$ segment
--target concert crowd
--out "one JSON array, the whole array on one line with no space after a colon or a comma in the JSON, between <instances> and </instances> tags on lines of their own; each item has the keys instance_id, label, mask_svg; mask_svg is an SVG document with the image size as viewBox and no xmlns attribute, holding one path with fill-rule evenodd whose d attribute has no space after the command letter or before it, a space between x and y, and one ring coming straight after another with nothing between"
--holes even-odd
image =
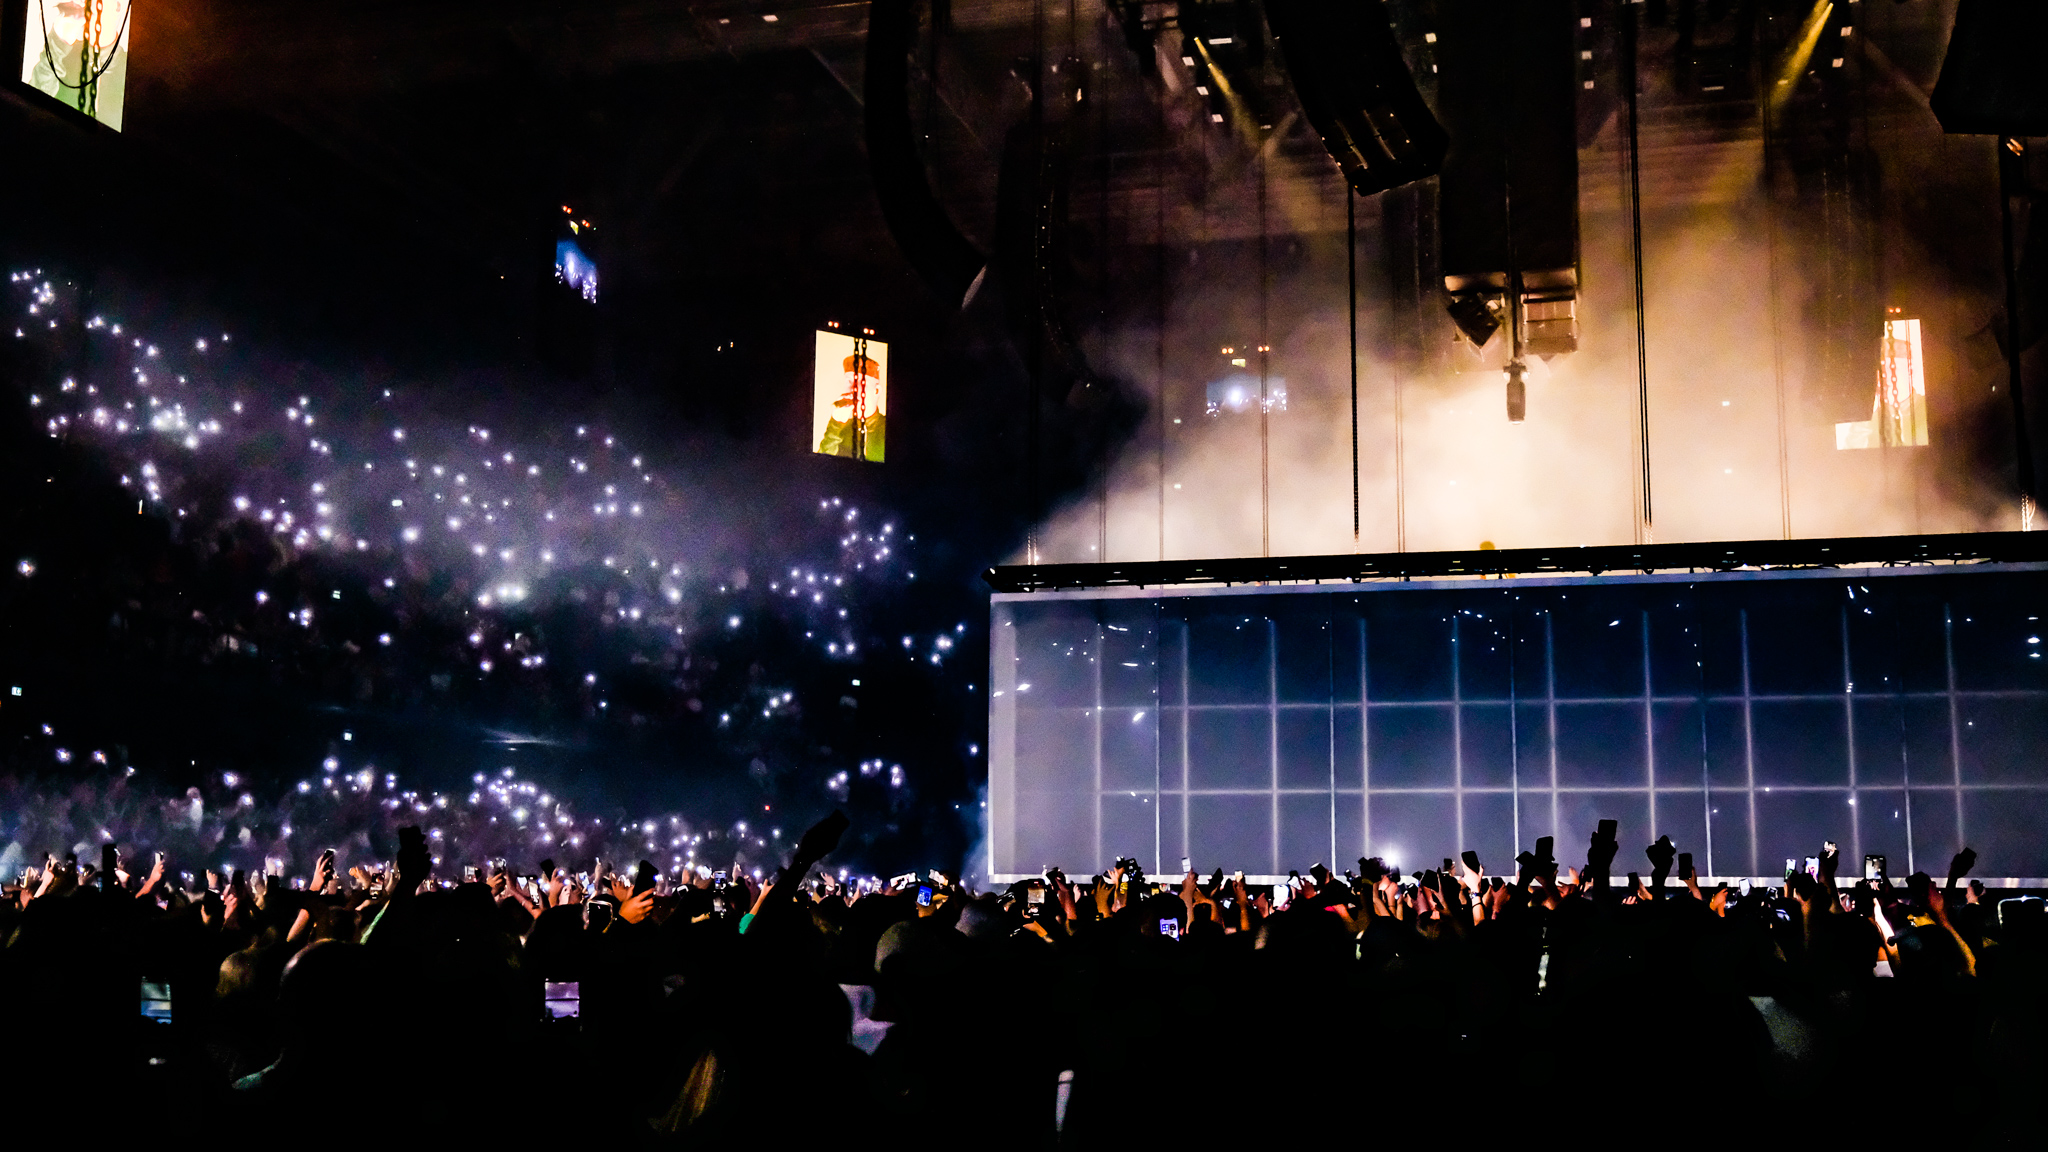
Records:
<instances>
[{"instance_id":1,"label":"concert crowd","mask_svg":"<svg viewBox=\"0 0 2048 1152\"><path fill-rule=\"evenodd\" d=\"M0 902L0 964L22 1077L17 1104L74 1135L180 1133L283 1147L577 1142L590 1147L774 1148L880 1142L903 1147L1242 1147L1270 1139L1371 1141L1411 1133L1432 1144L1636 1139L1690 1146L1746 1130L1775 1148L1808 1138L2005 1146L2037 1139L2048 943L2042 904L1968 881L1974 853L1959 854L1945 877L1842 879L1833 848L1778 887L1705 888L1666 838L1632 872L1606 822L1579 863L1561 864L1547 838L1496 874L1474 854L1407 876L1369 858L1338 874L1318 863L1274 887L1219 872L1154 880L1127 858L1087 878L1058 870L988 893L930 871L844 885L828 865L848 821L837 813L803 835L784 868L758 882L742 870L657 872L651 861L434 862L425 834L408 826L390 862L320 855L310 876L212 871L186 881L179 860L53 857L10 878Z\"/></svg>"}]
</instances>

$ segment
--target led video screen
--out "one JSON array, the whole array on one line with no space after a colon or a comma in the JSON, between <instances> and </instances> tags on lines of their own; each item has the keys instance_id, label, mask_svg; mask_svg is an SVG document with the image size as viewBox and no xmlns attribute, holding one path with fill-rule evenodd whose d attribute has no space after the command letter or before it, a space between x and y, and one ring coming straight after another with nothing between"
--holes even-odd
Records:
<instances>
[{"instance_id":1,"label":"led video screen","mask_svg":"<svg viewBox=\"0 0 2048 1152\"><path fill-rule=\"evenodd\" d=\"M814 366L814 399L810 443L813 452L881 463L884 459L887 412L887 344L864 335L856 336L828 330L817 330Z\"/></svg>"},{"instance_id":2,"label":"led video screen","mask_svg":"<svg viewBox=\"0 0 2048 1152\"><path fill-rule=\"evenodd\" d=\"M122 128L129 43L130 0L28 0L20 79L25 83L117 131Z\"/></svg>"},{"instance_id":3,"label":"led video screen","mask_svg":"<svg viewBox=\"0 0 2048 1152\"><path fill-rule=\"evenodd\" d=\"M1877 386L1870 419L1835 424L1837 450L1885 447L1923 447L1928 445L1927 391L1920 322L1917 318L1889 318L1883 326Z\"/></svg>"},{"instance_id":4,"label":"led video screen","mask_svg":"<svg viewBox=\"0 0 2048 1152\"><path fill-rule=\"evenodd\" d=\"M1356 584L1274 588L998 594L993 602L988 863L992 875L1020 877L1054 864L1080 875L1125 854L1170 875L1180 861L1273 879L1320 862L1340 870L1371 854L1413 871L1472 848L1496 874L1541 835L1555 836L1560 862L1579 864L1597 820L1619 820L1624 852L1617 869L1644 868L1641 848L1667 833L1706 875L1766 878L1835 840L1849 870L1880 853L1894 875L1941 870L1964 843L1980 852L1979 876L2048 878L2048 660L2041 655L2048 571L2035 565Z\"/></svg>"},{"instance_id":5,"label":"led video screen","mask_svg":"<svg viewBox=\"0 0 2048 1152\"><path fill-rule=\"evenodd\" d=\"M557 281L576 291L585 301L596 303L598 287L598 270L596 265L574 240L558 240L556 244L555 273Z\"/></svg>"}]
</instances>

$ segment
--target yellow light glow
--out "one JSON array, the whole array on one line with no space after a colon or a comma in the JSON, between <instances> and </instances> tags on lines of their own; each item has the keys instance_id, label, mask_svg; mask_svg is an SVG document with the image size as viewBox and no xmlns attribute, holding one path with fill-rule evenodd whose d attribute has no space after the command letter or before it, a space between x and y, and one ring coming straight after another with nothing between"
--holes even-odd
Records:
<instances>
[{"instance_id":1,"label":"yellow light glow","mask_svg":"<svg viewBox=\"0 0 2048 1152\"><path fill-rule=\"evenodd\" d=\"M1766 103L1773 117L1789 99L1797 84L1798 79L1806 70L1819 39L1833 8L1832 0L1818 0L1796 36L1790 50L1777 71Z\"/></svg>"}]
</instances>

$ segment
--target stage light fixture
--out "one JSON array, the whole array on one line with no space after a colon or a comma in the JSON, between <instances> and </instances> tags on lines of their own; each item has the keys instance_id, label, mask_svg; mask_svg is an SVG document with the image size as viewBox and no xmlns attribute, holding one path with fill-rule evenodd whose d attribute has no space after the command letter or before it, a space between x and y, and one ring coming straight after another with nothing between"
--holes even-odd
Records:
<instances>
[{"instance_id":1,"label":"stage light fixture","mask_svg":"<svg viewBox=\"0 0 2048 1152\"><path fill-rule=\"evenodd\" d=\"M1499 315L1501 308L1500 300L1496 295L1480 291L1454 294L1447 310L1461 332L1477 347L1483 347L1501 327Z\"/></svg>"},{"instance_id":2,"label":"stage light fixture","mask_svg":"<svg viewBox=\"0 0 2048 1152\"><path fill-rule=\"evenodd\" d=\"M1505 368L1507 417L1510 423L1518 424L1525 421L1527 401L1526 394L1526 364L1518 359L1510 362Z\"/></svg>"}]
</instances>

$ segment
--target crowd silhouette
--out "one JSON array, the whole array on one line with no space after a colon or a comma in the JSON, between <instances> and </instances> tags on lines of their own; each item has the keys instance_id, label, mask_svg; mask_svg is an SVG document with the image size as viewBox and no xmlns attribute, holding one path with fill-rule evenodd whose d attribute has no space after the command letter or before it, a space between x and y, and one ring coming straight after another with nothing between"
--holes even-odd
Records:
<instances>
[{"instance_id":1,"label":"crowd silhouette","mask_svg":"<svg viewBox=\"0 0 2048 1152\"><path fill-rule=\"evenodd\" d=\"M213 872L186 882L173 860L50 858L12 879L0 904L0 973L12 989L11 1048L27 1069L16 1104L76 1134L185 1135L295 1147L559 1142L605 1147L775 1148L885 1142L892 1147L1242 1147L1277 1140L1574 1143L1644 1138L1670 1144L1875 1139L1999 1147L2038 1140L2048 933L2042 902L1969 882L1967 849L1942 877L1840 879L1833 847L1777 887L1704 887L1667 838L1647 847L1644 872L1616 878L1619 832L1604 821L1580 864L1560 864L1547 837L1496 876L1473 854L1406 876L1371 858L1340 874L1318 864L1271 888L1218 872L1155 882L1130 859L1077 882L1058 870L987 893L932 872L849 886L820 871L848 824L838 813L807 832L775 876L609 867L435 866L425 835L408 827L388 864L320 856L309 877Z\"/></svg>"}]
</instances>

